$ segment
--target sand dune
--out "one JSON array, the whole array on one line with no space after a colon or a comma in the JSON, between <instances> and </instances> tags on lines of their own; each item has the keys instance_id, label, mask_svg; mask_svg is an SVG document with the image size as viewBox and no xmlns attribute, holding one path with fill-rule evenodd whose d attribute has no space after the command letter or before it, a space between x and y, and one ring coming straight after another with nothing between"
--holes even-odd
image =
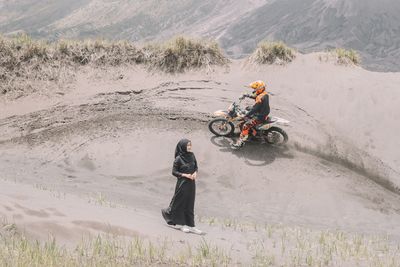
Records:
<instances>
[{"instance_id":1,"label":"sand dune","mask_svg":"<svg viewBox=\"0 0 400 267\"><path fill-rule=\"evenodd\" d=\"M209 73L190 73L170 76L123 68L107 70L99 75L100 70L82 69L76 82L64 95L36 95L11 101L1 100L0 111L0 157L1 197L0 214L15 222L35 238L45 238L49 230L62 242L73 243L82 235L108 231L128 237L137 235L154 240L166 237L195 244L201 239L166 228L160 216L160 209L168 204L173 191L175 178L170 174L174 147L182 136L192 140L200 168L196 207L197 215L204 218L229 218L261 224L270 223L309 227L313 229L340 229L346 231L371 234L387 234L393 239L399 239L399 155L396 149L399 145L399 110L396 106L400 96L396 86L400 81L400 75L396 73L373 73L360 68L337 66L329 62L321 62L317 54L299 55L291 66L273 66L257 69L245 67L241 61L235 61L228 70L219 70ZM266 79L271 93L272 114L292 121L286 129L291 139L286 147L259 146L250 144L240 151L231 151L228 138L216 138L206 129L213 110L226 108L232 100L245 90L242 85L256 79ZM222 231L203 222L198 225L209 233L206 238L227 248L233 244L237 249L231 257L249 257L244 240L253 238L255 233ZM124 78L117 80L113 78L122 74Z\"/></svg>"}]
</instances>

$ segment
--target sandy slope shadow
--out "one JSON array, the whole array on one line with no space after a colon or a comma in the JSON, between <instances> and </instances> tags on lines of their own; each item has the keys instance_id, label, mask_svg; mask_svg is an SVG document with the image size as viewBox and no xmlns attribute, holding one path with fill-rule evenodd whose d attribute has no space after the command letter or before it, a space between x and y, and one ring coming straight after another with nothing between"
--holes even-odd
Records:
<instances>
[{"instance_id":1,"label":"sandy slope shadow","mask_svg":"<svg viewBox=\"0 0 400 267\"><path fill-rule=\"evenodd\" d=\"M240 149L236 150L232 149L231 146L232 139L227 137L212 136L209 141L214 145L221 148L220 149L221 152L231 153L239 158L243 158L245 163L250 166L265 166L271 164L277 158L287 158L291 159L295 157L291 154L289 148L286 146L279 146L281 147L273 146L268 144L264 144L256 142L248 142L245 146Z\"/></svg>"}]
</instances>

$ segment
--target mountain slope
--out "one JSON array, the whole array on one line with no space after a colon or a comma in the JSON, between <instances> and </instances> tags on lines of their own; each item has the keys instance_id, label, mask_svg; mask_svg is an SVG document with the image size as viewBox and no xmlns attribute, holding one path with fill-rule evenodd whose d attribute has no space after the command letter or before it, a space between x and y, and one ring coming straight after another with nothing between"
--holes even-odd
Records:
<instances>
[{"instance_id":1,"label":"mountain slope","mask_svg":"<svg viewBox=\"0 0 400 267\"><path fill-rule=\"evenodd\" d=\"M162 1L130 0L79 0L54 2L41 0L8 1L0 0L0 33L10 33L24 31L37 37L52 39L69 38L101 37L111 39L127 39L135 41L164 39L179 34L214 38L220 41L223 48L233 57L243 57L253 51L259 41L265 39L282 40L303 52L318 51L334 47L352 48L360 51L363 57L363 65L370 69L384 71L399 71L400 67L397 63L400 57L400 2L396 0L365 0L244 0L240 1L226 0L207 0L203 1L187 0Z\"/></svg>"},{"instance_id":2,"label":"mountain slope","mask_svg":"<svg viewBox=\"0 0 400 267\"><path fill-rule=\"evenodd\" d=\"M182 33L200 32L203 34L214 33L217 28L224 28L233 20L250 10L258 7L265 3L265 0L233 1L212 0L200 1L191 0L155 1L137 0L139 1L125 0L114 1L104 0L74 0L66 10L62 3L45 6L47 1L37 1L28 0L21 4L15 2L9 3L5 1L0 1L0 31L5 33L19 30L23 30L37 36L50 38L65 37L70 38L99 36L114 39L125 39L136 40L160 38ZM38 17L50 17L40 21L32 16ZM58 15L57 19L50 19ZM56 13L50 16L49 12ZM25 23L31 21L32 23Z\"/></svg>"},{"instance_id":3,"label":"mountain slope","mask_svg":"<svg viewBox=\"0 0 400 267\"><path fill-rule=\"evenodd\" d=\"M34 35L38 33L39 29L51 24L67 16L72 12L82 7L90 1L88 0L53 1L40 0L36 1L28 0L19 1L11 0L12 1L0 0L0 32L7 33L18 31L24 31Z\"/></svg>"},{"instance_id":4,"label":"mountain slope","mask_svg":"<svg viewBox=\"0 0 400 267\"><path fill-rule=\"evenodd\" d=\"M307 52L334 47L344 47L356 49L362 53L365 65L372 69L385 70L399 70L397 62L400 57L400 19L398 15L400 11L400 2L391 0L379 1L319 0L280 0L263 6L259 8L229 27L221 40L223 46L233 51L247 53L251 52L259 41L266 39L275 39L282 40L302 50Z\"/></svg>"}]
</instances>

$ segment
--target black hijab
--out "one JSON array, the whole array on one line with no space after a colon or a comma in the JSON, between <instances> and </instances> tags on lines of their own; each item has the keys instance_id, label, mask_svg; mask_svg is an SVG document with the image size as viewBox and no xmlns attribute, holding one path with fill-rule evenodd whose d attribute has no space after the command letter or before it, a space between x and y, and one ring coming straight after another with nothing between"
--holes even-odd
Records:
<instances>
[{"instance_id":1,"label":"black hijab","mask_svg":"<svg viewBox=\"0 0 400 267\"><path fill-rule=\"evenodd\" d=\"M195 157L193 153L187 151L187 146L191 141L187 139L181 139L178 143L176 147L175 154L175 158L179 156L181 157L183 161L187 163L191 163L195 161Z\"/></svg>"}]
</instances>

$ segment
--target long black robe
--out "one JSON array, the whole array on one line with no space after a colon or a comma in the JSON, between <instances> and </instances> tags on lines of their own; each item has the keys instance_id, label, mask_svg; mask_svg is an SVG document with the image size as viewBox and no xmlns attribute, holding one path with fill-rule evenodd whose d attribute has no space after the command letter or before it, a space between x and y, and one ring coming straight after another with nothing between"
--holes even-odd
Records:
<instances>
[{"instance_id":1,"label":"long black robe","mask_svg":"<svg viewBox=\"0 0 400 267\"><path fill-rule=\"evenodd\" d=\"M186 225L191 227L195 227L194 218L194 210L196 187L195 181L181 176L183 173L192 174L198 170L197 162L193 153L186 151L186 147L189 140L183 139L178 144L175 154L175 158L173 166L172 173L177 179L174 196L173 197L168 208L162 210L162 214L168 225Z\"/></svg>"}]
</instances>

